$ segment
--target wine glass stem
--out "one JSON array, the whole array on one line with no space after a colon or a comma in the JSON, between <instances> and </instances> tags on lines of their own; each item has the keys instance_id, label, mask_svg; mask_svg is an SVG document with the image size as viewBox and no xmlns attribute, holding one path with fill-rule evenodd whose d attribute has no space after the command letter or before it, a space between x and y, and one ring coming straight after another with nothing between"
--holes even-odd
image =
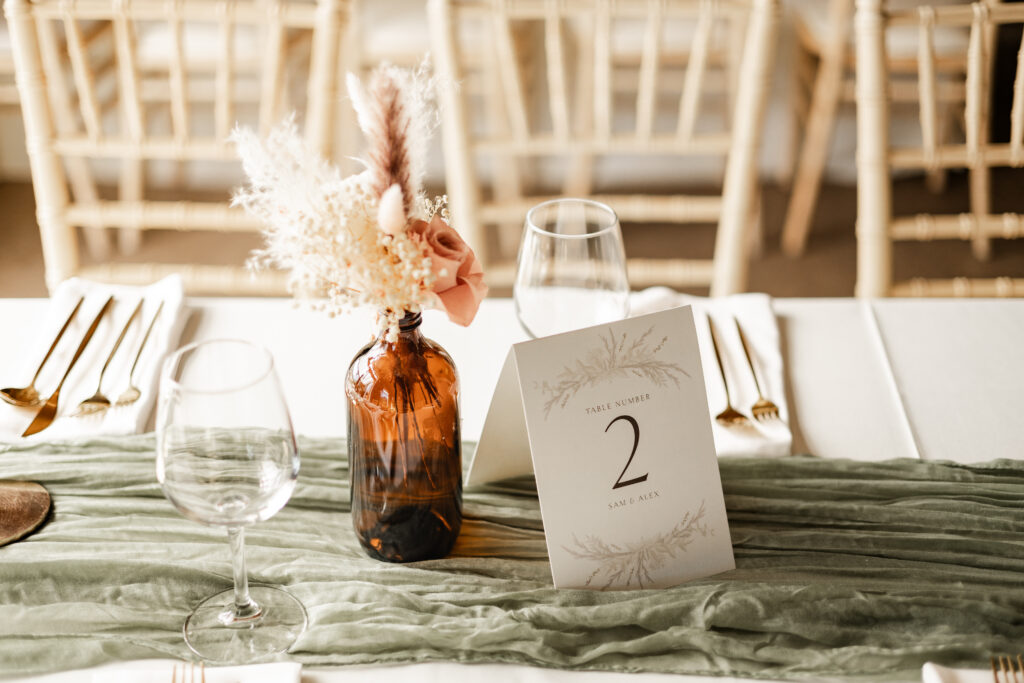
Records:
<instances>
[{"instance_id":1,"label":"wine glass stem","mask_svg":"<svg viewBox=\"0 0 1024 683\"><path fill-rule=\"evenodd\" d=\"M234 622L251 620L260 616L262 608L251 598L249 593L244 554L244 532L242 527L228 527L228 534L231 551L234 583L234 609L231 617Z\"/></svg>"}]
</instances>

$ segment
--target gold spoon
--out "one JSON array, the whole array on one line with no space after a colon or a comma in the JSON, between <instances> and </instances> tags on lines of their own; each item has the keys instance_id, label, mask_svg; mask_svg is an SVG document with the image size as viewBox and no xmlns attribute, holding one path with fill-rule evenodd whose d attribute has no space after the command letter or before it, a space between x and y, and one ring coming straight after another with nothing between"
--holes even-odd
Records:
<instances>
[{"instance_id":1,"label":"gold spoon","mask_svg":"<svg viewBox=\"0 0 1024 683\"><path fill-rule=\"evenodd\" d=\"M59 395L63 385L94 334L107 310L115 300L110 296L94 319L79 345L57 387L40 409L33 420L26 429L21 436L26 437L44 430L52 423L56 416Z\"/></svg>"},{"instance_id":2,"label":"gold spoon","mask_svg":"<svg viewBox=\"0 0 1024 683\"><path fill-rule=\"evenodd\" d=\"M92 396L83 400L78 406L73 416L82 416L95 414L107 410L111 404L110 400L101 392L102 384L105 373L133 322L138 315L145 299L141 299L122 329L101 369L96 391Z\"/></svg>"},{"instance_id":3,"label":"gold spoon","mask_svg":"<svg viewBox=\"0 0 1024 683\"><path fill-rule=\"evenodd\" d=\"M135 385L133 379L136 368L150 334L153 329L165 302L161 301L142 339L136 356L129 373L129 387L117 398L115 406L126 406L132 404L140 398L141 392Z\"/></svg>"},{"instance_id":4,"label":"gold spoon","mask_svg":"<svg viewBox=\"0 0 1024 683\"><path fill-rule=\"evenodd\" d=\"M41 401L38 392L34 386L43 368L80 308L85 299L84 295L79 300L64 323L36 371L29 385L23 388L6 388L0 389L0 399L15 406L28 407L39 405Z\"/></svg>"}]
</instances>

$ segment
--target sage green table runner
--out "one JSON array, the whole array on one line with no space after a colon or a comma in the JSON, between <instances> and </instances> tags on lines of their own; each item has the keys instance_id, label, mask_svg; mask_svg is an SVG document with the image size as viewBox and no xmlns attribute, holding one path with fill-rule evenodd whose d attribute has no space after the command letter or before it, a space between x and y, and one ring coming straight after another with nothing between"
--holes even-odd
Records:
<instances>
[{"instance_id":1,"label":"sage green table runner","mask_svg":"<svg viewBox=\"0 0 1024 683\"><path fill-rule=\"evenodd\" d=\"M302 440L300 483L290 504L274 518L246 532L250 580L285 585L309 608L310 627L289 656L311 666L431 661L506 662L557 668L691 673L791 679L824 676L919 680L921 663L928 660L956 666L987 667L989 655L1024 648L1024 462L998 461L975 467L902 460L871 464L810 458L720 460L737 570L663 591L597 592L552 589L535 489L530 479L466 491L464 530L451 558L411 565L386 565L366 558L351 532L344 444L338 441ZM185 520L166 501L155 479L152 434L86 442L0 447L0 478L38 480L53 494L53 518L34 535L0 550L0 674L19 675L85 667L114 660L187 655L180 626L194 603L231 584L225 534Z\"/></svg>"}]
</instances>

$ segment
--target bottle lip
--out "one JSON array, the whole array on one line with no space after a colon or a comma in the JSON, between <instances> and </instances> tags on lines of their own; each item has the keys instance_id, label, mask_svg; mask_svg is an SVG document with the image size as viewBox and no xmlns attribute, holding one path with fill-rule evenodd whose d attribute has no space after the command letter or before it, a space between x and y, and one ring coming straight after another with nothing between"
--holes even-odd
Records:
<instances>
[{"instance_id":1,"label":"bottle lip","mask_svg":"<svg viewBox=\"0 0 1024 683\"><path fill-rule=\"evenodd\" d=\"M422 314L419 312L412 313L406 312L399 322L399 329L402 331L407 331L419 326L422 321Z\"/></svg>"}]
</instances>

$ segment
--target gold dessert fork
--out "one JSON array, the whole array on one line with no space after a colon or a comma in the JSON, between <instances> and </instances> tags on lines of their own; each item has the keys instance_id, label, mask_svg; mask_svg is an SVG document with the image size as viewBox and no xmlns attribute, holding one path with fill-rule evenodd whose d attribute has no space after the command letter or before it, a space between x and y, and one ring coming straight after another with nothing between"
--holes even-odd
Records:
<instances>
[{"instance_id":1,"label":"gold dessert fork","mask_svg":"<svg viewBox=\"0 0 1024 683\"><path fill-rule=\"evenodd\" d=\"M85 298L83 295L78 301L53 341L49 349L41 362L28 386L20 388L13 387L0 389L0 399L15 406L28 407L39 405L41 401L38 391L34 386L43 368L50 357L83 303Z\"/></svg>"},{"instance_id":2,"label":"gold dessert fork","mask_svg":"<svg viewBox=\"0 0 1024 683\"><path fill-rule=\"evenodd\" d=\"M758 399L751 408L751 412L754 418L761 422L777 419L779 419L779 409L776 404L764 397L746 337L738 320L734 316L734 320L742 344L745 356L748 362L758 395Z\"/></svg>"},{"instance_id":3,"label":"gold dessert fork","mask_svg":"<svg viewBox=\"0 0 1024 683\"><path fill-rule=\"evenodd\" d=\"M94 334L106 312L115 299L111 296L106 301L88 329L73 356L63 376L54 391L42 406L33 420L21 436L26 437L35 434L47 428L55 420L60 391L63 385Z\"/></svg>"},{"instance_id":4,"label":"gold dessert fork","mask_svg":"<svg viewBox=\"0 0 1024 683\"><path fill-rule=\"evenodd\" d=\"M731 402L728 380L727 380L716 336L715 326L710 315L707 318L714 351L718 366L722 377L726 400L726 406L724 410L716 416L716 420L726 425L735 426L745 425L749 421L747 417L732 407Z\"/></svg>"},{"instance_id":5,"label":"gold dessert fork","mask_svg":"<svg viewBox=\"0 0 1024 683\"><path fill-rule=\"evenodd\" d=\"M99 413L108 409L112 403L101 391L104 375L128 331L141 309L144 299L140 300L123 327L101 369L95 393L81 402L73 415L77 417Z\"/></svg>"},{"instance_id":6,"label":"gold dessert fork","mask_svg":"<svg viewBox=\"0 0 1024 683\"><path fill-rule=\"evenodd\" d=\"M185 662L181 665L175 664L172 671L172 676L171 683L206 683L205 672L205 663L201 662L198 665L190 662Z\"/></svg>"},{"instance_id":7,"label":"gold dessert fork","mask_svg":"<svg viewBox=\"0 0 1024 683\"><path fill-rule=\"evenodd\" d=\"M117 406L126 406L132 404L140 398L142 392L135 386L133 378L136 368L144 348L164 305L164 301L161 301L143 337L133 363L130 370L128 380L129 386L118 398L115 404Z\"/></svg>"},{"instance_id":8,"label":"gold dessert fork","mask_svg":"<svg viewBox=\"0 0 1024 683\"><path fill-rule=\"evenodd\" d=\"M1011 656L1003 656L990 658L993 676L995 683L1024 683L1024 656L1017 654L1015 659Z\"/></svg>"}]
</instances>

